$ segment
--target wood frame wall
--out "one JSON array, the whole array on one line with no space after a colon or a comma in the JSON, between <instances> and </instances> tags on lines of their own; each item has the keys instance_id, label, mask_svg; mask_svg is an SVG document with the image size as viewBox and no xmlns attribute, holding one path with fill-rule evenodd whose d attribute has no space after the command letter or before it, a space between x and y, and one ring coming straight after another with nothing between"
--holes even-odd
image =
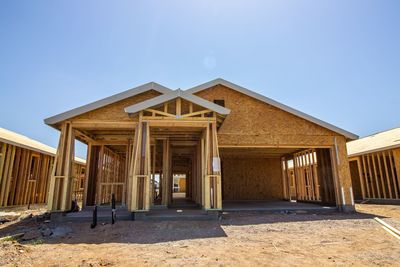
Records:
<instances>
[{"instance_id":1,"label":"wood frame wall","mask_svg":"<svg viewBox=\"0 0 400 267\"><path fill-rule=\"evenodd\" d=\"M152 172L150 141L150 127L200 127L204 128L200 142L200 149L196 149L199 160L193 166L193 171L194 175L190 185L191 194L194 194L194 199L200 202L204 209L208 210L217 209L222 209L221 171L213 169L213 161L218 162L219 158L217 135L217 125L223 121L216 113L206 109L204 110L190 102L184 101L178 97L174 102L165 103L160 107L153 109L147 109L139 113L139 122L136 128L134 142L135 148L131 155L133 160L130 164L130 172L129 181L132 194L131 206L127 208L133 211L146 211L150 209L151 194L149 193L150 181L149 177ZM167 135L163 140L163 165L161 191L163 205L167 205L171 203L172 191L172 155L171 144ZM142 196L136 190L146 192ZM139 178L143 178L143 183L138 182ZM199 169L203 170L200 175ZM140 170L138 166L143 166ZM141 157L137 156L141 153Z\"/></svg>"},{"instance_id":2,"label":"wood frame wall","mask_svg":"<svg viewBox=\"0 0 400 267\"><path fill-rule=\"evenodd\" d=\"M70 209L72 177L71 164L74 148L74 141L76 136L88 144L88 149L86 179L86 186L83 198L84 206L93 203L92 195L94 189L96 191L95 204L105 203L101 196L108 195L99 187L99 183L110 185L110 181L96 181L103 176L104 164L110 164L106 169L115 168L115 164L103 160L104 148L99 151L96 147L108 144L127 144L126 190L122 189L126 194L128 210L134 212L148 211L152 203L152 188L151 177L154 172L154 159L152 145L157 140L162 140L163 146L162 182L161 186L162 204L167 205L171 203L172 190L172 153L170 137L174 137L174 129L203 129L201 136L196 147L196 154L193 159L192 171L196 175L191 175L189 188L191 197L195 200L200 202L203 208L209 210L222 208L221 181L221 171L217 168L219 163L219 157L217 135L217 127L223 122L223 117L210 110L198 106L179 97L157 107L146 109L132 116L132 122L126 122L123 127L131 129L131 136L119 137L118 132L121 127L115 127L110 120L107 124L109 131L116 131L112 139L118 138L118 141L100 141L90 134L90 130L102 127L104 123L75 121L64 121L60 126L61 132L56 159L51 177L49 209L55 211L66 211ZM157 133L151 134L152 129L168 126L168 131L161 136ZM103 167L99 169L94 165Z\"/></svg>"},{"instance_id":3,"label":"wood frame wall","mask_svg":"<svg viewBox=\"0 0 400 267\"><path fill-rule=\"evenodd\" d=\"M0 207L4 207L35 204L44 204L48 201L49 184L54 160L54 156L46 154L9 144L0 142ZM81 171L85 169L85 165L76 162L73 163L74 169Z\"/></svg>"},{"instance_id":4,"label":"wood frame wall","mask_svg":"<svg viewBox=\"0 0 400 267\"><path fill-rule=\"evenodd\" d=\"M392 150L387 150L366 154L351 158L350 161L357 161L358 173L360 182L362 197L364 199L400 199L400 149L394 149Z\"/></svg>"},{"instance_id":5,"label":"wood frame wall","mask_svg":"<svg viewBox=\"0 0 400 267\"><path fill-rule=\"evenodd\" d=\"M331 156L331 149L323 148L311 148L283 157L282 160L283 194L285 199L293 199L293 194L291 190L292 183L291 181L294 176L295 200L331 204L337 203L336 196L336 191L337 189L334 180L334 174L335 170ZM289 161L292 161L293 166L289 167Z\"/></svg>"}]
</instances>

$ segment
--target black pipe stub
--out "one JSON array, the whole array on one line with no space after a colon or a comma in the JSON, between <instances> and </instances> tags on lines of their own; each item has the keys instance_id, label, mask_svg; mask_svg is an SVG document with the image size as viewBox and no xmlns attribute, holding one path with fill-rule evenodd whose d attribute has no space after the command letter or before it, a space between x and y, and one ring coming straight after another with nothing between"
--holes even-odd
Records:
<instances>
[{"instance_id":1,"label":"black pipe stub","mask_svg":"<svg viewBox=\"0 0 400 267\"><path fill-rule=\"evenodd\" d=\"M95 228L97 225L97 205L95 205L93 209L93 218L92 218L93 220L91 225L91 229Z\"/></svg>"}]
</instances>

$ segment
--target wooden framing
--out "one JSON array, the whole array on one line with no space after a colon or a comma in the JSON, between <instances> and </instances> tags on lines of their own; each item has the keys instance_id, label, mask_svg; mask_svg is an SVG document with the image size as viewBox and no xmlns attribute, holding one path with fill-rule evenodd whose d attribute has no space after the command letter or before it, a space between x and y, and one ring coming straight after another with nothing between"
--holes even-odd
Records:
<instances>
[{"instance_id":1,"label":"wooden framing","mask_svg":"<svg viewBox=\"0 0 400 267\"><path fill-rule=\"evenodd\" d=\"M172 178L178 169L176 161L187 159L186 166L179 168L188 177L186 196L206 210L221 210L223 194L220 147L251 148L295 148L291 155L285 155L281 165L282 170L274 167L271 173L275 176L278 170L283 187L279 189L285 199L291 199L295 195L298 200L325 203L335 202L339 206L349 205L351 201L351 185L345 145L346 140L356 137L352 134L270 100L251 93L236 86L214 85L211 88L195 89L193 94L179 90L163 93L149 90L137 95L132 94L115 102L101 106L101 100L95 103L96 108L90 109L91 105L84 106L78 111L72 111L47 119L51 126L61 130L60 141L50 184L51 200L48 208L59 211L67 211L71 196L71 189L74 173L71 169L71 159L74 150L73 141L76 138L88 145L88 167L86 173L86 187L82 198L85 205L102 204L108 203L110 194L119 190L124 193L121 202L132 212L148 212L154 204L166 206L172 204ZM159 198L155 204L155 175L160 177ZM382 162L375 162L376 173L384 166ZM224 100L219 107L214 100ZM292 170L288 165L288 160L293 160ZM273 164L278 163L281 155L273 160ZM111 179L116 176L125 178ZM122 151L116 146L123 146Z\"/></svg>"},{"instance_id":2,"label":"wooden framing","mask_svg":"<svg viewBox=\"0 0 400 267\"><path fill-rule=\"evenodd\" d=\"M54 155L50 155L46 153L42 153L27 149L27 148L0 142L0 207L4 207L35 204L46 204L48 197L50 176L54 161ZM74 169L85 170L85 165L74 161L73 166Z\"/></svg>"},{"instance_id":3,"label":"wooden framing","mask_svg":"<svg viewBox=\"0 0 400 267\"><path fill-rule=\"evenodd\" d=\"M49 210L56 210L67 211L71 208L72 198L72 186L73 182L72 169L72 160L74 156L74 144L75 140L74 136L74 132L72 128L71 123L65 122L62 126L62 128L59 145L57 151L50 180L49 196L49 200L47 204Z\"/></svg>"},{"instance_id":4,"label":"wooden framing","mask_svg":"<svg viewBox=\"0 0 400 267\"><path fill-rule=\"evenodd\" d=\"M316 160L316 149L308 149L295 154L293 159L295 163L294 166L296 176L297 186L297 199L307 201L321 201L320 190L320 186L318 177L317 168L318 164Z\"/></svg>"},{"instance_id":5,"label":"wooden framing","mask_svg":"<svg viewBox=\"0 0 400 267\"><path fill-rule=\"evenodd\" d=\"M148 123L142 121L140 117L139 122L136 128L135 133L134 149L133 149L132 153L128 179L129 179L130 189L131 198L128 204L128 209L132 211L148 211L150 208L150 196L151 198L150 189L151 163L150 152L150 132Z\"/></svg>"},{"instance_id":6,"label":"wooden framing","mask_svg":"<svg viewBox=\"0 0 400 267\"><path fill-rule=\"evenodd\" d=\"M352 161L356 161L358 168L358 177L353 177L353 179L358 178L360 182L363 199L400 199L400 149L390 149L364 154L349 159Z\"/></svg>"},{"instance_id":7,"label":"wooden framing","mask_svg":"<svg viewBox=\"0 0 400 267\"><path fill-rule=\"evenodd\" d=\"M327 204L331 204L335 203L335 198L334 171L332 167L332 162L329 149L321 148L317 148L313 149L307 149L281 158L281 162L283 185L283 195L284 199L294 199L301 201L326 203ZM293 195L291 187L295 187L295 194ZM294 183L290 180L294 179Z\"/></svg>"}]
</instances>

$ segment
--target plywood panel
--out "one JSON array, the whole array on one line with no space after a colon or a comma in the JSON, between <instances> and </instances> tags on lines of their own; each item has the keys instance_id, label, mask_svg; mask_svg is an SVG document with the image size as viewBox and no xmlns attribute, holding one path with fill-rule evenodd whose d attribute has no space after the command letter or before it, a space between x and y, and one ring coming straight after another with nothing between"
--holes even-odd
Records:
<instances>
[{"instance_id":1,"label":"plywood panel","mask_svg":"<svg viewBox=\"0 0 400 267\"><path fill-rule=\"evenodd\" d=\"M210 101L217 99L223 99L227 108L231 109L231 113L227 116L218 133L219 141L219 145L240 144L244 145L255 144L269 144L292 145L308 144L313 145L332 145L332 136L338 135L327 129L282 110L221 85L216 86L199 92L195 94Z\"/></svg>"},{"instance_id":2,"label":"plywood panel","mask_svg":"<svg viewBox=\"0 0 400 267\"><path fill-rule=\"evenodd\" d=\"M160 95L160 93L151 89L150 91L131 97L115 103L109 105L83 114L73 118L73 120L96 120L117 121L131 121L128 115L123 109L129 106L135 104Z\"/></svg>"},{"instance_id":3,"label":"plywood panel","mask_svg":"<svg viewBox=\"0 0 400 267\"><path fill-rule=\"evenodd\" d=\"M281 162L280 158L226 158L222 157L223 177L222 185L223 187L223 200L262 200L283 199L283 189L281 173Z\"/></svg>"}]
</instances>

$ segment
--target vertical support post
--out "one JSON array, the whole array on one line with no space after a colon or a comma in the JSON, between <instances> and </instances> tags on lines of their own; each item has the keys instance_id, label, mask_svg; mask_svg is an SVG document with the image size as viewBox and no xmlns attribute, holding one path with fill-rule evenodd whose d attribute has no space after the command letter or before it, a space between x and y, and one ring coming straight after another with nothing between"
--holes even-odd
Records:
<instances>
[{"instance_id":1,"label":"vertical support post","mask_svg":"<svg viewBox=\"0 0 400 267\"><path fill-rule=\"evenodd\" d=\"M99 155L98 164L97 168L99 168L97 174L99 175L95 178L99 180L96 182L96 186L95 190L96 194L95 200L96 198L96 203L97 205L101 205L102 203L102 195L103 197L102 190L102 186L104 174L104 153L105 149L104 145L101 145L100 147L100 151Z\"/></svg>"},{"instance_id":2,"label":"vertical support post","mask_svg":"<svg viewBox=\"0 0 400 267\"><path fill-rule=\"evenodd\" d=\"M136 211L138 208L138 198L137 200L138 192L138 176L137 178L139 156L142 130L142 125L141 120L140 118L138 125L136 126L135 135L132 152L131 161L129 172L128 180L130 181L130 194L128 193L130 196L130 200L128 203L128 209L131 211Z\"/></svg>"},{"instance_id":3,"label":"vertical support post","mask_svg":"<svg viewBox=\"0 0 400 267\"><path fill-rule=\"evenodd\" d=\"M282 157L281 160L281 171L283 187L283 197L284 199L288 199L287 180L287 166L285 157Z\"/></svg>"},{"instance_id":4,"label":"vertical support post","mask_svg":"<svg viewBox=\"0 0 400 267\"><path fill-rule=\"evenodd\" d=\"M82 206L85 207L87 204L87 200L89 177L91 161L92 145L93 144L89 143L87 145L87 156L86 160L85 177L85 184L83 198L82 202Z\"/></svg>"},{"instance_id":5,"label":"vertical support post","mask_svg":"<svg viewBox=\"0 0 400 267\"><path fill-rule=\"evenodd\" d=\"M139 122L136 128L134 146L130 170L129 171L129 176L131 192L131 197L129 209L131 211L148 211L150 207L150 180L151 170L150 147L150 138L149 127L148 123L142 121L142 115L140 113Z\"/></svg>"},{"instance_id":6,"label":"vertical support post","mask_svg":"<svg viewBox=\"0 0 400 267\"><path fill-rule=\"evenodd\" d=\"M65 159L64 174L64 178L61 209L62 211L66 211L70 209L71 208L72 186L72 181L73 181L71 173L72 167L72 163L74 159L74 145L75 141L74 134L72 127L70 123L67 124L68 127L67 148Z\"/></svg>"},{"instance_id":7,"label":"vertical support post","mask_svg":"<svg viewBox=\"0 0 400 267\"><path fill-rule=\"evenodd\" d=\"M212 129L212 133L213 143L212 141L213 147L213 158L217 158L219 162L218 161L219 166L219 170L215 170L213 169L214 180L215 184L214 192L215 198L215 204L214 209L222 209L222 194L221 173L221 168L218 144L217 130L216 123L214 120L211 125ZM216 117L216 114L214 114L214 117Z\"/></svg>"},{"instance_id":8,"label":"vertical support post","mask_svg":"<svg viewBox=\"0 0 400 267\"><path fill-rule=\"evenodd\" d=\"M8 204L8 200L10 191L11 181L13 177L12 178L14 164L16 151L16 146L12 146L11 162L9 168L8 173L6 172L4 172L3 180L5 178L6 180L4 197L2 206L7 206Z\"/></svg>"},{"instance_id":9,"label":"vertical support post","mask_svg":"<svg viewBox=\"0 0 400 267\"><path fill-rule=\"evenodd\" d=\"M155 184L156 164L156 158L157 144L157 140L154 141L153 149L151 154L152 162L152 181L151 196L151 200L152 202L155 198L156 192Z\"/></svg>"},{"instance_id":10,"label":"vertical support post","mask_svg":"<svg viewBox=\"0 0 400 267\"><path fill-rule=\"evenodd\" d=\"M210 209L210 179L208 175L210 172L210 155L209 151L210 145L210 130L208 125L205 131L205 147L204 158L205 156L204 165L204 178L203 176L204 182L204 193L203 191L204 197L204 208L206 209Z\"/></svg>"},{"instance_id":11,"label":"vertical support post","mask_svg":"<svg viewBox=\"0 0 400 267\"><path fill-rule=\"evenodd\" d=\"M357 157L357 165L359 174L360 184L361 184L362 198L365 199L366 197L364 185L364 180L362 170L361 163L362 165L360 157Z\"/></svg>"},{"instance_id":12,"label":"vertical support post","mask_svg":"<svg viewBox=\"0 0 400 267\"><path fill-rule=\"evenodd\" d=\"M66 211L71 208L72 180L71 173L72 163L74 156L74 143L75 139L73 130L70 122L64 122L61 129L60 139L53 167L49 188L48 209L55 211Z\"/></svg>"},{"instance_id":13,"label":"vertical support post","mask_svg":"<svg viewBox=\"0 0 400 267\"><path fill-rule=\"evenodd\" d=\"M168 137L167 139L163 139L163 162L162 181L162 205L168 206L169 202L169 196L170 192L169 183L169 179L171 179L169 176L169 150L170 150L169 146L170 146Z\"/></svg>"},{"instance_id":14,"label":"vertical support post","mask_svg":"<svg viewBox=\"0 0 400 267\"><path fill-rule=\"evenodd\" d=\"M149 124L145 123L146 136L145 141L145 166L144 175L146 175L144 178L144 196L144 210L149 210L150 208L150 200L151 196L150 191L151 187L150 186L151 167L151 163L150 142L150 131Z\"/></svg>"},{"instance_id":15,"label":"vertical support post","mask_svg":"<svg viewBox=\"0 0 400 267\"><path fill-rule=\"evenodd\" d=\"M177 117L181 116L181 105L182 107L181 102L182 104L181 98L177 98L176 101L176 115Z\"/></svg>"},{"instance_id":16,"label":"vertical support post","mask_svg":"<svg viewBox=\"0 0 400 267\"><path fill-rule=\"evenodd\" d=\"M335 157L333 161L336 170L335 175L336 194L337 203L343 211L354 211L354 206L351 201L351 194L350 190L351 184L351 180L350 169L347 156L346 141L345 137L339 136L334 138L334 142L335 146L332 150ZM340 203L339 201L340 197L337 197L341 195L338 189L343 187L343 196L345 203Z\"/></svg>"},{"instance_id":17,"label":"vertical support post","mask_svg":"<svg viewBox=\"0 0 400 267\"><path fill-rule=\"evenodd\" d=\"M201 189L201 204L204 208L205 206L205 179L206 171L205 166L206 162L205 157L205 135L203 131L203 137L201 138L200 149L200 171Z\"/></svg>"}]
</instances>

